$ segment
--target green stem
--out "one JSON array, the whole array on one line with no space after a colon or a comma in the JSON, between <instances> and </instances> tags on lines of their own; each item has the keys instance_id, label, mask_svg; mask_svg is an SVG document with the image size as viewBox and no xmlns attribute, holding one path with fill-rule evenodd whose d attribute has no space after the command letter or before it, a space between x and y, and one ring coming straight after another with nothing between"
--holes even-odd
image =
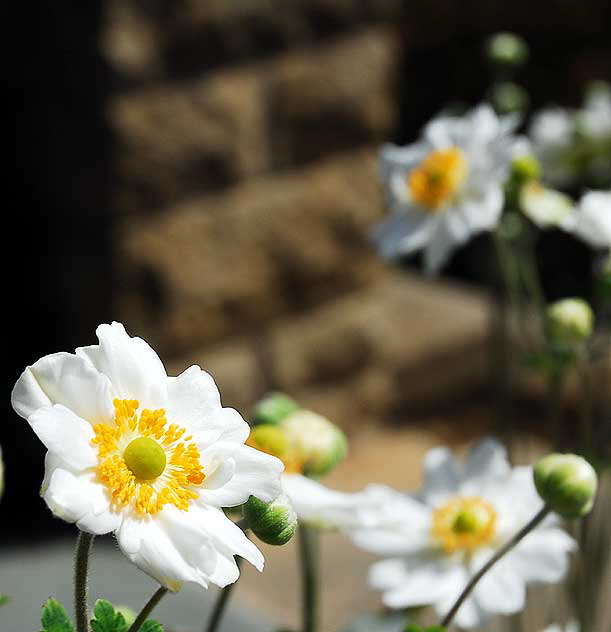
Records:
<instances>
[{"instance_id":1,"label":"green stem","mask_svg":"<svg viewBox=\"0 0 611 632\"><path fill-rule=\"evenodd\" d=\"M300 565L301 565L302 585L302 632L317 632L318 626L318 600L317 583L318 567L317 544L317 534L315 529L304 525L300 525L299 530Z\"/></svg>"},{"instance_id":2,"label":"green stem","mask_svg":"<svg viewBox=\"0 0 611 632\"><path fill-rule=\"evenodd\" d=\"M88 621L89 617L88 612L87 594L88 590L88 573L89 557L93 543L94 535L79 530L76 547L75 562L74 585L75 610L76 632L88 632L89 628Z\"/></svg>"},{"instance_id":3,"label":"green stem","mask_svg":"<svg viewBox=\"0 0 611 632\"><path fill-rule=\"evenodd\" d=\"M163 597L168 593L168 589L162 586L160 586L145 605L140 612L128 630L128 632L138 632L152 611Z\"/></svg>"},{"instance_id":4,"label":"green stem","mask_svg":"<svg viewBox=\"0 0 611 632\"><path fill-rule=\"evenodd\" d=\"M204 632L215 632L224 614L226 607L234 588L237 583L237 579L236 582L229 584L223 588L217 598L213 611ZM236 563L239 569L241 558L236 558Z\"/></svg>"},{"instance_id":5,"label":"green stem","mask_svg":"<svg viewBox=\"0 0 611 632\"><path fill-rule=\"evenodd\" d=\"M551 510L545 505L533 518L504 545L499 549L495 553L470 580L456 601L441 622L441 626L445 627L449 627L454 617L463 603L481 579L499 560L519 543L526 535L540 524Z\"/></svg>"}]
</instances>

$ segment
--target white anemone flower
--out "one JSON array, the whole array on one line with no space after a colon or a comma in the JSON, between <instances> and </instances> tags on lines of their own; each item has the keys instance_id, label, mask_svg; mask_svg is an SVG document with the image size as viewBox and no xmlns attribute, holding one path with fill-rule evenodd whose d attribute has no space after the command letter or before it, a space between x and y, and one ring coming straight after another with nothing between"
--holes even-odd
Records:
<instances>
[{"instance_id":1,"label":"white anemone flower","mask_svg":"<svg viewBox=\"0 0 611 632\"><path fill-rule=\"evenodd\" d=\"M378 509L382 509L385 500L367 491L353 492L343 492L329 488L317 481L296 473L283 473L282 478L282 485L285 492L290 499L299 521L304 524L321 529L330 530L336 530L347 533L364 528L373 526L378 523Z\"/></svg>"},{"instance_id":2,"label":"white anemone flower","mask_svg":"<svg viewBox=\"0 0 611 632\"><path fill-rule=\"evenodd\" d=\"M535 224L540 228L545 229L561 227L574 209L573 200L567 195L558 191L544 187L538 182L533 180L522 187L519 201L522 212Z\"/></svg>"},{"instance_id":3,"label":"white anemone flower","mask_svg":"<svg viewBox=\"0 0 611 632\"><path fill-rule=\"evenodd\" d=\"M611 191L589 191L582 196L574 212L567 216L562 225L564 229L580 238L594 248L611 248Z\"/></svg>"},{"instance_id":4,"label":"white anemone flower","mask_svg":"<svg viewBox=\"0 0 611 632\"><path fill-rule=\"evenodd\" d=\"M437 272L446 262L454 250L478 233L493 229L499 221L504 201L503 186L510 168L517 139L513 134L519 120L514 116L498 117L488 105L480 105L462 117L444 115L431 121L425 128L422 139L408 146L385 145L381 152L381 178L386 189L391 215L374 229L374 239L382 256L392 258L424 249L424 268L431 273Z\"/></svg>"},{"instance_id":5,"label":"white anemone flower","mask_svg":"<svg viewBox=\"0 0 611 632\"><path fill-rule=\"evenodd\" d=\"M233 555L241 555L261 571L264 561L261 553L236 524L227 518L221 508L239 505L252 495L269 502L280 493L280 474L284 465L277 459L245 445L250 428L235 409L222 407L217 387L210 375L194 365L176 377L168 377L161 360L143 339L129 337L122 324L115 323L97 327L98 345L78 348L75 354L57 353L44 357L25 370L14 387L11 403L18 414L25 418L48 450L45 461L45 475L41 493L53 514L94 535L114 532L120 548L135 565L174 592L184 583L225 586L240 576Z\"/></svg>"},{"instance_id":6,"label":"white anemone flower","mask_svg":"<svg viewBox=\"0 0 611 632\"><path fill-rule=\"evenodd\" d=\"M424 485L419 495L412 496L378 485L371 491L388 500L383 512L378 511L378 526L355 531L353 541L365 550L389 557L374 564L370 571L370 585L383 592L384 604L392 608L433 605L440 618L447 613L475 572L506 542L543 507L535 489L530 467L510 467L503 447L494 440L485 440L473 448L465 463L458 463L446 448L435 448L424 459ZM511 614L520 611L525 606L526 584L533 582L557 582L564 576L568 567L568 553L574 549L574 541L555 524L555 518L549 517L535 530L531 532L486 574L460 608L455 618L456 624L464 628L477 627L495 613Z\"/></svg>"},{"instance_id":7,"label":"white anemone flower","mask_svg":"<svg viewBox=\"0 0 611 632\"><path fill-rule=\"evenodd\" d=\"M565 625L553 624L544 629L542 632L579 632L580 628L579 624L575 621L568 621Z\"/></svg>"}]
</instances>

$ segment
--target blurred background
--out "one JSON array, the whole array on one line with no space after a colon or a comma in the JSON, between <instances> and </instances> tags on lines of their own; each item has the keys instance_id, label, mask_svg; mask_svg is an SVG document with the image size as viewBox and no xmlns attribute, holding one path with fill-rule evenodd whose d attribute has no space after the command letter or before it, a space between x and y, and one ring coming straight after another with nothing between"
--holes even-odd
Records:
<instances>
[{"instance_id":1,"label":"blurred background","mask_svg":"<svg viewBox=\"0 0 611 632\"><path fill-rule=\"evenodd\" d=\"M331 476L329 484L349 491L373 480L409 489L418 485L423 451L442 440L460 447L489 430L495 394L490 357L490 275L481 255L486 246L480 238L458 253L440 281L423 279L416 259L399 268L381 262L370 245L367 232L385 213L376 171L376 154L382 141L412 142L423 124L449 102L478 103L492 80L481 49L487 35L511 29L526 38L532 57L518 78L530 93L533 109L554 103L578 106L588 80L611 78L611 7L605 0L500 1L374 0L92 0L87 3L60 0L28 7L28 17L15 22L19 37L15 108L8 126L17 133L8 181L14 229L7 235L18 244L8 272L10 297L2 444L6 468L6 490L0 506L0 551L75 533L72 527L52 518L37 492L42 479L44 447L10 407L9 392L24 367L45 354L94 343L96 325L116 318L156 348L171 375L196 362L215 375L225 403L248 415L255 400L277 388L340 424L352 440L352 457ZM561 234L549 233L541 245L549 268L544 279L551 299L573 293L588 297L592 260L588 249ZM290 551L273 551L263 581L246 572L242 599L290 623L295 600ZM377 596L366 592L364 575L348 592L338 568L353 562L364 573L369 558L338 543L329 565L337 612L325 613L326 629L335 630L358 608L378 605ZM533 437L544 435L536 389L522 395L519 420ZM10 582L0 565L0 590L10 593Z\"/></svg>"}]
</instances>

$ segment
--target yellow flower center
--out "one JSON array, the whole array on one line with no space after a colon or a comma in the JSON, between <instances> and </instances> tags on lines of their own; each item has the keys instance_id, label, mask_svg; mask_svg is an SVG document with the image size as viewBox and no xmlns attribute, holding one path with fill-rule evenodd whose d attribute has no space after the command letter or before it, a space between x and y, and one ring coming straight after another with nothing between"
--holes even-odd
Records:
<instances>
[{"instance_id":1,"label":"yellow flower center","mask_svg":"<svg viewBox=\"0 0 611 632\"><path fill-rule=\"evenodd\" d=\"M433 515L431 532L433 539L437 541L447 553L453 553L457 551L472 551L491 542L495 534L496 512L489 503L478 497L456 497L435 511Z\"/></svg>"},{"instance_id":2,"label":"yellow flower center","mask_svg":"<svg viewBox=\"0 0 611 632\"><path fill-rule=\"evenodd\" d=\"M185 429L175 424L168 424L164 409L152 410L144 409L138 414L139 402L135 400L123 400L115 399L115 418L113 424L98 424L94 426L95 436L91 442L97 446L99 464L97 468L98 479L106 486L116 507L124 507L132 505L139 514L156 514L167 504L171 504L184 511L188 510L190 501L198 497L196 489L204 480L199 451L191 436L184 437Z\"/></svg>"},{"instance_id":3,"label":"yellow flower center","mask_svg":"<svg viewBox=\"0 0 611 632\"><path fill-rule=\"evenodd\" d=\"M454 197L467 176L468 172L468 165L463 153L457 148L452 147L448 149L431 151L423 160L419 166L410 171L407 183L409 192L413 200L428 211L436 212Z\"/></svg>"}]
</instances>

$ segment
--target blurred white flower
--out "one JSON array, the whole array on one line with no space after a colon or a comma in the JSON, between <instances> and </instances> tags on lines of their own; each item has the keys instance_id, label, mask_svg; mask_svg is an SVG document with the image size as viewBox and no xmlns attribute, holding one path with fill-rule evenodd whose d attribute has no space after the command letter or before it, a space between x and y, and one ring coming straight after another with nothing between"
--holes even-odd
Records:
<instances>
[{"instance_id":1,"label":"blurred white flower","mask_svg":"<svg viewBox=\"0 0 611 632\"><path fill-rule=\"evenodd\" d=\"M594 142L600 142L611 137L611 86L605 82L596 82L586 94L584 107L577 112L577 125L580 132Z\"/></svg>"},{"instance_id":2,"label":"blurred white flower","mask_svg":"<svg viewBox=\"0 0 611 632\"><path fill-rule=\"evenodd\" d=\"M563 228L595 248L611 248L611 191L589 191L582 196L574 212L568 215L562 223Z\"/></svg>"},{"instance_id":3,"label":"blurred white flower","mask_svg":"<svg viewBox=\"0 0 611 632\"><path fill-rule=\"evenodd\" d=\"M400 608L432 604L440 617L446 614L475 572L512 536L540 510L542 505L534 486L531 467L510 468L503 446L492 440L485 440L473 448L465 463L458 463L446 448L435 448L424 459L424 485L418 496L412 496L381 486L372 487L368 493L387 498L383 510L377 509L377 526L356 530L352 536L356 544L368 551L389 557L372 565L369 584L383 592L383 602L390 608ZM456 624L466 629L478 626L494 613L510 614L520 610L525 606L526 586L529 582L557 582L564 576L568 567L568 553L574 549L574 541L556 525L554 517L549 517L488 572L460 608L455 618Z\"/></svg>"},{"instance_id":4,"label":"blurred white flower","mask_svg":"<svg viewBox=\"0 0 611 632\"><path fill-rule=\"evenodd\" d=\"M481 105L462 117L444 115L431 121L425 128L422 139L408 146L385 145L381 152L381 177L386 190L391 215L374 229L373 237L382 256L392 258L423 249L425 269L432 273L437 272L446 262L454 250L477 233L493 229L498 222L504 202L503 185L509 171L517 139L513 134L519 120L513 116L498 117L488 105Z\"/></svg>"},{"instance_id":5,"label":"blurred white flower","mask_svg":"<svg viewBox=\"0 0 611 632\"><path fill-rule=\"evenodd\" d=\"M534 180L524 185L520 192L519 204L522 211L534 224L543 229L560 227L573 210L574 206L572 199L568 196L558 191L544 187L538 182Z\"/></svg>"},{"instance_id":6,"label":"blurred white flower","mask_svg":"<svg viewBox=\"0 0 611 632\"><path fill-rule=\"evenodd\" d=\"M328 488L319 482L299 474L284 473L282 477L282 485L285 492L289 497L300 522L322 529L337 530L348 533L356 529L374 526L378 522L377 511L383 507L382 499L378 496L364 491L352 493L342 492Z\"/></svg>"},{"instance_id":7,"label":"blurred white flower","mask_svg":"<svg viewBox=\"0 0 611 632\"><path fill-rule=\"evenodd\" d=\"M579 624L574 621L569 621L564 625L554 624L547 627L541 632L579 632L580 628Z\"/></svg>"},{"instance_id":8,"label":"blurred white flower","mask_svg":"<svg viewBox=\"0 0 611 632\"><path fill-rule=\"evenodd\" d=\"M178 590L184 581L207 587L210 582L223 587L240 576L233 555L240 555L262 570L264 557L242 530L225 516L221 508L242 504L252 495L269 502L280 493L281 461L245 445L250 428L235 409L222 407L219 392L211 376L194 365L176 377L168 377L160 358L143 339L129 337L121 323L97 327L98 345L78 348L75 354L57 353L44 357L26 369L13 388L12 403L16 412L25 418L48 449L41 495L55 515L94 535L114 532L120 548L133 563L171 590Z\"/></svg>"}]
</instances>

